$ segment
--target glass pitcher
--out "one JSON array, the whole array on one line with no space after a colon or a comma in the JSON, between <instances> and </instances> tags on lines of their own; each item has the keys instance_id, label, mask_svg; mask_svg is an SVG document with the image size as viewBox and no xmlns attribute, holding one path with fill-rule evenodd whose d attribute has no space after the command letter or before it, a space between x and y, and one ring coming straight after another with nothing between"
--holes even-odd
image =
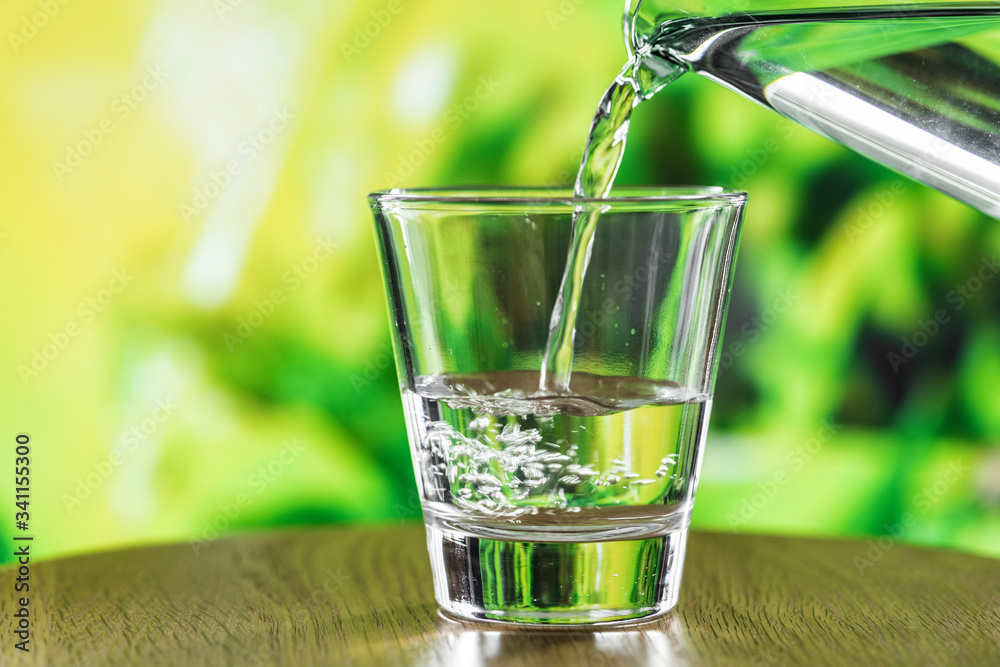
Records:
<instances>
[{"instance_id":1,"label":"glass pitcher","mask_svg":"<svg viewBox=\"0 0 1000 667\"><path fill-rule=\"evenodd\" d=\"M731 0L626 0L624 25L626 42L641 97L648 97L682 73L690 70L722 85L872 159L965 202L994 217L1000 218L1000 2L950 2L873 5L855 1L823 9L822 1L796 0Z\"/></svg>"}]
</instances>

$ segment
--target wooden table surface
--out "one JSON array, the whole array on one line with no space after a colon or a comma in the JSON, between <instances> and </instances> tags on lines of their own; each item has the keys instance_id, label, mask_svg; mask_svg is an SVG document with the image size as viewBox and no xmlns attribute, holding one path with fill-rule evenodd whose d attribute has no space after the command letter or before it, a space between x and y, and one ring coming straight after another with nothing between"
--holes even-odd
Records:
<instances>
[{"instance_id":1,"label":"wooden table surface","mask_svg":"<svg viewBox=\"0 0 1000 667\"><path fill-rule=\"evenodd\" d=\"M435 607L422 525L408 524L382 528L331 528L287 531L227 538L204 546L184 544L142 548L35 563L31 568L31 654L13 648L14 568L0 569L0 665L462 665L588 665L809 665L1000 665L1000 561L892 543L730 535L694 532L690 538L681 601L675 612L654 622L600 631L573 629L514 630L494 624L464 624L442 618Z\"/></svg>"}]
</instances>

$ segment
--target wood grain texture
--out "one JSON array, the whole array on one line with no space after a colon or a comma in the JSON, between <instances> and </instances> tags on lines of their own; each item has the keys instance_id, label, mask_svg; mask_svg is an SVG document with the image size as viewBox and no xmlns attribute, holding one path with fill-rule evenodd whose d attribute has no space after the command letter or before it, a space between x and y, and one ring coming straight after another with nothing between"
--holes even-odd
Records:
<instances>
[{"instance_id":1,"label":"wood grain texture","mask_svg":"<svg viewBox=\"0 0 1000 667\"><path fill-rule=\"evenodd\" d=\"M144 548L32 564L32 653L15 650L10 615L14 609L13 568L0 569L0 665L450 665L610 667L620 665L1000 665L1000 562L958 553L893 544L860 573L856 557L867 558L868 542L693 533L689 543L684 586L677 612L653 622L612 630L511 630L491 624L464 624L441 618L434 603L422 525L301 530L227 538L199 548L187 544Z\"/></svg>"}]
</instances>

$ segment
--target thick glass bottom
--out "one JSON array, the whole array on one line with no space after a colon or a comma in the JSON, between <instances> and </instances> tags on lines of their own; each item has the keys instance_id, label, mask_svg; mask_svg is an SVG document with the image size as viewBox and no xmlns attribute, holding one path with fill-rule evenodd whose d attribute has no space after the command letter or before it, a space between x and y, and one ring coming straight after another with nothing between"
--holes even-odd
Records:
<instances>
[{"instance_id":1,"label":"thick glass bottom","mask_svg":"<svg viewBox=\"0 0 1000 667\"><path fill-rule=\"evenodd\" d=\"M465 619L548 625L621 623L666 613L676 605L682 576L687 530L686 520L683 526L658 536L632 540L588 542L532 542L491 539L427 524L427 535L437 601L447 614Z\"/></svg>"}]
</instances>

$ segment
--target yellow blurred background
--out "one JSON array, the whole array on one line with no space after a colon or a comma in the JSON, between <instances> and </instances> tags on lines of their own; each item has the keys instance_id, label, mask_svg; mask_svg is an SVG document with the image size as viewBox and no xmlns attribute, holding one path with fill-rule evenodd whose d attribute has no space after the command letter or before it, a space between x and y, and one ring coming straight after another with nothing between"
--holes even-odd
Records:
<instances>
[{"instance_id":1,"label":"yellow blurred background","mask_svg":"<svg viewBox=\"0 0 1000 667\"><path fill-rule=\"evenodd\" d=\"M0 248L2 453L12 468L16 434L31 435L31 526L39 555L53 556L153 541L204 540L233 531L310 523L396 521L420 516L391 358L383 292L364 194L387 186L571 183L599 94L624 62L619 3L580 0L473 3L450 0L217 1L15 0L0 7ZM695 524L719 530L884 535L1000 556L1000 427L998 285L987 281L958 310L947 295L988 267L1000 244L996 222L893 174L692 75L638 109L619 182L639 184L706 183L746 188L751 196ZM950 318L911 361L895 365L889 358L942 307ZM0 536L14 532L13 479L7 473L0 495L6 509Z\"/></svg>"}]
</instances>

